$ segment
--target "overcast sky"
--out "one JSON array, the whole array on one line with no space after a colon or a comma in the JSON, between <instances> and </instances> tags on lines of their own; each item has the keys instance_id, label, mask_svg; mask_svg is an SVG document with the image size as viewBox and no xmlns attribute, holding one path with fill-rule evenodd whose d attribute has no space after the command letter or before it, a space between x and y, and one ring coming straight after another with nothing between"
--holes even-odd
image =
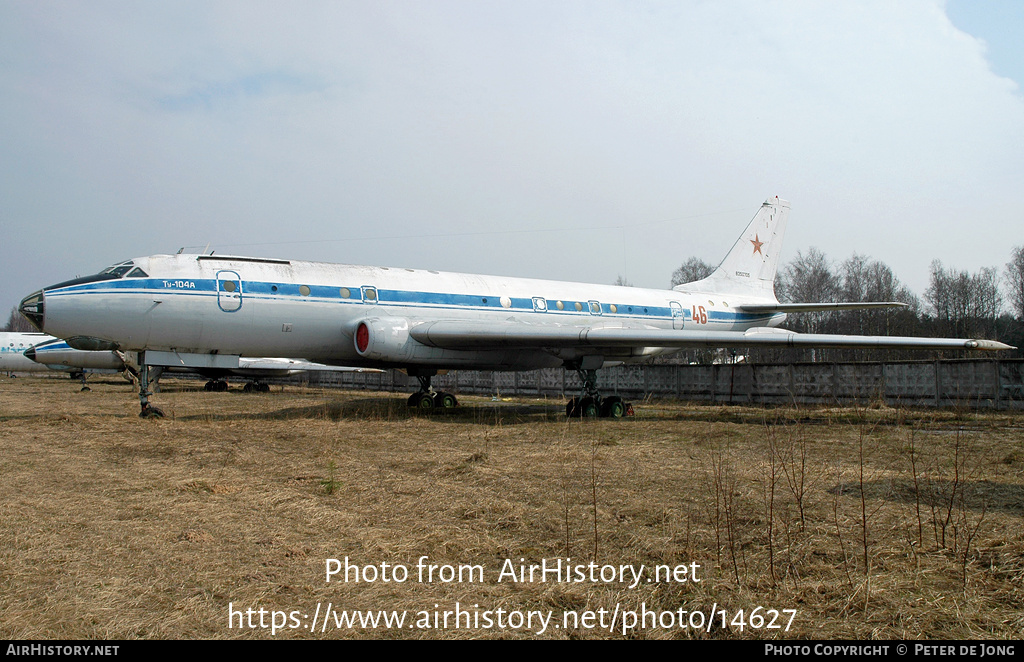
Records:
<instances>
[{"instance_id":1,"label":"overcast sky","mask_svg":"<svg viewBox=\"0 0 1024 662\"><path fill-rule=\"evenodd\" d=\"M359 2L63 2L0 0L0 310L5 312L31 291L135 256L175 252L183 246L226 253L478 272L610 283L621 275L638 286L667 287L673 270L691 254L716 264L767 196L779 195L793 204L783 261L814 245L838 263L855 252L885 261L918 295L924 292L932 259L960 269L1003 268L1013 246L1024 244L1021 197L1024 190L1024 3L1012 1L883 0L876 2L757 1L671 2L451 1Z\"/></svg>"}]
</instances>

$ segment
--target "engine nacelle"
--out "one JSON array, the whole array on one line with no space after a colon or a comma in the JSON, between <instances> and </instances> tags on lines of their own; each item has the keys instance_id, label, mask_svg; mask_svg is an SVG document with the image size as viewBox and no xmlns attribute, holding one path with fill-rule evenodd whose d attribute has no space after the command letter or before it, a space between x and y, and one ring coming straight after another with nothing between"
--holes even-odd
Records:
<instances>
[{"instance_id":1,"label":"engine nacelle","mask_svg":"<svg viewBox=\"0 0 1024 662\"><path fill-rule=\"evenodd\" d=\"M386 362L401 362L424 357L431 349L410 337L408 320L400 318L367 318L358 323L354 336L354 345L357 352L362 358Z\"/></svg>"}]
</instances>

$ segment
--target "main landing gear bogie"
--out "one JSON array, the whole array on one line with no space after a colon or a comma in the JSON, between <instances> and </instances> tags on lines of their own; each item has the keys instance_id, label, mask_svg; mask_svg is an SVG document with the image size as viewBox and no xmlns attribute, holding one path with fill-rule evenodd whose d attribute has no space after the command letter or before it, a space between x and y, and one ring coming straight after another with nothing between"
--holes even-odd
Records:
<instances>
[{"instance_id":1,"label":"main landing gear bogie","mask_svg":"<svg viewBox=\"0 0 1024 662\"><path fill-rule=\"evenodd\" d=\"M596 398L592 396L572 397L566 405L566 416L572 418L620 418L632 414L632 406L619 396L611 396L604 398Z\"/></svg>"},{"instance_id":2,"label":"main landing gear bogie","mask_svg":"<svg viewBox=\"0 0 1024 662\"><path fill-rule=\"evenodd\" d=\"M436 409L442 409L447 410L452 409L458 406L458 402L456 396L450 393L444 392L427 392L421 391L411 395L408 400L408 406L423 411L430 411Z\"/></svg>"},{"instance_id":3,"label":"main landing gear bogie","mask_svg":"<svg viewBox=\"0 0 1024 662\"><path fill-rule=\"evenodd\" d=\"M458 406L458 402L455 395L445 392L435 392L431 387L431 380L432 374L415 374L420 384L420 390L409 397L407 403L409 407L425 411L431 411L435 409L450 410Z\"/></svg>"},{"instance_id":4,"label":"main landing gear bogie","mask_svg":"<svg viewBox=\"0 0 1024 662\"><path fill-rule=\"evenodd\" d=\"M632 405L616 395L606 397L602 397L597 387L597 370L592 368L585 369L579 366L574 366L583 383L581 396L573 396L566 405L566 416L572 418L618 418L633 415Z\"/></svg>"}]
</instances>

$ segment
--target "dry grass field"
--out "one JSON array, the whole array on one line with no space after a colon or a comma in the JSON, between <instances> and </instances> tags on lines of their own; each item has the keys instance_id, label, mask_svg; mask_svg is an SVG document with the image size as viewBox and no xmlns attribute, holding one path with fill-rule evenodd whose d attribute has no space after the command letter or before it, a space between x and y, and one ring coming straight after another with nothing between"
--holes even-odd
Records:
<instances>
[{"instance_id":1,"label":"dry grass field","mask_svg":"<svg viewBox=\"0 0 1024 662\"><path fill-rule=\"evenodd\" d=\"M456 413L428 415L407 411L403 395L274 387L270 394L205 393L200 382L166 380L154 401L169 414L164 420L140 420L134 388L120 380L95 380L89 393L63 378L0 378L0 638L627 638L1020 639L1024 626L1024 415L888 409L766 409L637 402L637 416L622 420L566 421L561 401L496 402L468 396ZM503 565L553 564L569 557L584 581L511 581ZM346 627L353 610L400 610L403 627ZM335 577L326 582L327 559L346 559L366 574ZM431 582L417 573L421 557L435 568ZM677 574L651 582L659 565Z\"/></svg>"}]
</instances>

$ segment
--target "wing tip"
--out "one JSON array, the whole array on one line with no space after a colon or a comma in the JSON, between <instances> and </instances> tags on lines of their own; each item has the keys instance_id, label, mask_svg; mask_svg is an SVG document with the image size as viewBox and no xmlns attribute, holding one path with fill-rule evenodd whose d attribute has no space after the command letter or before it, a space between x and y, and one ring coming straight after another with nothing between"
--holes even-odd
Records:
<instances>
[{"instance_id":1,"label":"wing tip","mask_svg":"<svg viewBox=\"0 0 1024 662\"><path fill-rule=\"evenodd\" d=\"M998 341L979 339L973 339L966 342L968 350L969 349L992 351L1014 350L1018 348Z\"/></svg>"}]
</instances>

